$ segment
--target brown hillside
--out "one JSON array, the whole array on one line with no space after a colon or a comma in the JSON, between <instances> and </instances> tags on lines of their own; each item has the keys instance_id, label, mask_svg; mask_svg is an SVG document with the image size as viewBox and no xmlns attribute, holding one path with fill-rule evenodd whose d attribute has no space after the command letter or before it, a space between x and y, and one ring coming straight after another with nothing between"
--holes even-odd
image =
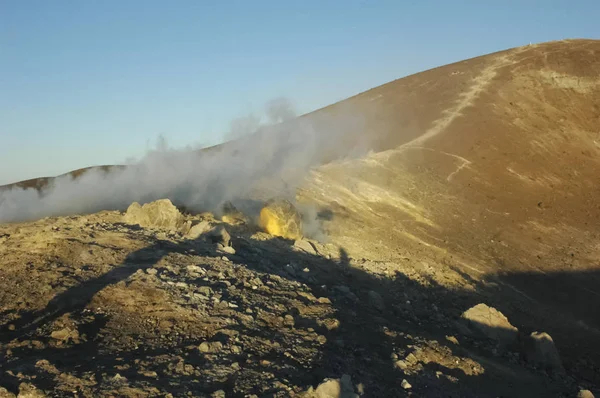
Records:
<instances>
[{"instance_id":1,"label":"brown hillside","mask_svg":"<svg viewBox=\"0 0 600 398\"><path fill-rule=\"evenodd\" d=\"M542 327L554 335L558 345L576 346L584 352L600 352L600 142L600 41L574 40L528 46L468 60L407 77L374 89L348 100L357 108L368 107L366 131L377 133L377 148L385 150L361 160L329 164L314 171L300 195L303 200L317 202L333 211L333 220L329 224L329 235L356 256L385 261L419 257L432 266L455 268L477 280L486 280L497 287L494 303L530 328ZM324 110L335 112L337 104Z\"/></svg>"}]
</instances>

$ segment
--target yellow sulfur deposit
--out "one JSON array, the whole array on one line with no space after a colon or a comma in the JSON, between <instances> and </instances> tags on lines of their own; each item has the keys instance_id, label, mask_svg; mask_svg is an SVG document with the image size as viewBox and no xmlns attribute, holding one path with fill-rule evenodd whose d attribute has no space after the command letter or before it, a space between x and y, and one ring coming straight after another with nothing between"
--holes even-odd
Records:
<instances>
[{"instance_id":1,"label":"yellow sulfur deposit","mask_svg":"<svg viewBox=\"0 0 600 398\"><path fill-rule=\"evenodd\" d=\"M301 217L293 205L293 204L286 200L272 200L263 207L260 213L259 223L261 228L266 232L274 236L279 236L288 239L300 239L302 236L302 222Z\"/></svg>"}]
</instances>

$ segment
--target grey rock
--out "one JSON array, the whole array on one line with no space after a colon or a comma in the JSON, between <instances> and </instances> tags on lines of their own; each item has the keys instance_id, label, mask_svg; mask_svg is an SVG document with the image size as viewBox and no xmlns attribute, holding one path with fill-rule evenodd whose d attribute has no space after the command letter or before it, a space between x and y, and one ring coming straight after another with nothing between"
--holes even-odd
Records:
<instances>
[{"instance_id":1,"label":"grey rock","mask_svg":"<svg viewBox=\"0 0 600 398\"><path fill-rule=\"evenodd\" d=\"M0 398L15 398L16 396L12 393L9 392L6 388L2 387L0 387ZM1 244L1 240L0 242Z\"/></svg>"},{"instance_id":2,"label":"grey rock","mask_svg":"<svg viewBox=\"0 0 600 398\"><path fill-rule=\"evenodd\" d=\"M405 361L409 364L416 364L418 361L417 357L412 353L411 353L406 356Z\"/></svg>"},{"instance_id":3,"label":"grey rock","mask_svg":"<svg viewBox=\"0 0 600 398\"><path fill-rule=\"evenodd\" d=\"M344 285L337 285L333 287L334 291L337 291L344 294L348 294L352 293L349 287L348 287Z\"/></svg>"},{"instance_id":4,"label":"grey rock","mask_svg":"<svg viewBox=\"0 0 600 398\"><path fill-rule=\"evenodd\" d=\"M295 321L293 316L288 314L289 315L285 315L284 320L284 325L291 327L292 327L295 325Z\"/></svg>"},{"instance_id":5,"label":"grey rock","mask_svg":"<svg viewBox=\"0 0 600 398\"><path fill-rule=\"evenodd\" d=\"M191 239L196 239L211 230L211 226L209 222L204 220L197 224L192 226L189 230L186 235L186 238Z\"/></svg>"},{"instance_id":6,"label":"grey rock","mask_svg":"<svg viewBox=\"0 0 600 398\"><path fill-rule=\"evenodd\" d=\"M66 341L70 339L76 340L79 338L79 334L77 330L76 329L72 330L68 328L65 328L51 332L51 338L52 338L59 341Z\"/></svg>"},{"instance_id":7,"label":"grey rock","mask_svg":"<svg viewBox=\"0 0 600 398\"><path fill-rule=\"evenodd\" d=\"M300 239L295 241L293 246L295 250L302 251L303 251L309 254L316 255L317 253L314 248L312 244L310 242L303 239Z\"/></svg>"},{"instance_id":8,"label":"grey rock","mask_svg":"<svg viewBox=\"0 0 600 398\"><path fill-rule=\"evenodd\" d=\"M352 301L356 302L359 301L357 296L350 290L350 288L344 285L337 285L333 287L333 291L343 295L344 296Z\"/></svg>"},{"instance_id":9,"label":"grey rock","mask_svg":"<svg viewBox=\"0 0 600 398\"><path fill-rule=\"evenodd\" d=\"M223 347L222 343L217 341L218 342L205 342L201 343L199 347L199 351L203 353L216 353L220 351Z\"/></svg>"},{"instance_id":10,"label":"grey rock","mask_svg":"<svg viewBox=\"0 0 600 398\"><path fill-rule=\"evenodd\" d=\"M594 394L591 391L587 390L580 390L577 396L577 398L594 398Z\"/></svg>"},{"instance_id":11,"label":"grey rock","mask_svg":"<svg viewBox=\"0 0 600 398\"><path fill-rule=\"evenodd\" d=\"M220 225L208 231L205 235L209 241L213 243L220 244L225 247L230 246L231 240L230 234L227 231L224 226Z\"/></svg>"},{"instance_id":12,"label":"grey rock","mask_svg":"<svg viewBox=\"0 0 600 398\"><path fill-rule=\"evenodd\" d=\"M219 250L225 253L233 255L237 253L236 252L234 248L230 246L226 246L222 248Z\"/></svg>"},{"instance_id":13,"label":"grey rock","mask_svg":"<svg viewBox=\"0 0 600 398\"><path fill-rule=\"evenodd\" d=\"M518 329L511 324L506 316L496 309L483 304L479 304L462 313L462 318L466 320L472 328L478 331L490 339L496 341L499 345L504 346L509 345L515 342L518 334Z\"/></svg>"},{"instance_id":14,"label":"grey rock","mask_svg":"<svg viewBox=\"0 0 600 398\"><path fill-rule=\"evenodd\" d=\"M162 199L157 201L145 204L142 206L136 202L132 203L127 210L124 216L124 220L127 224L138 225L145 228L157 228L174 231L177 230L182 226L184 221L183 216L170 200L166 199Z\"/></svg>"},{"instance_id":15,"label":"grey rock","mask_svg":"<svg viewBox=\"0 0 600 398\"><path fill-rule=\"evenodd\" d=\"M188 265L186 268L189 273L203 273L205 272L204 269L196 265Z\"/></svg>"},{"instance_id":16,"label":"grey rock","mask_svg":"<svg viewBox=\"0 0 600 398\"><path fill-rule=\"evenodd\" d=\"M383 311L385 308L384 300L380 294L374 291L369 291L368 294L369 302L377 309L381 311Z\"/></svg>"},{"instance_id":17,"label":"grey rock","mask_svg":"<svg viewBox=\"0 0 600 398\"><path fill-rule=\"evenodd\" d=\"M341 379L330 379L326 380L319 384L312 396L316 398L354 398L359 396L354 393L354 388L351 379L349 375L343 375Z\"/></svg>"},{"instance_id":18,"label":"grey rock","mask_svg":"<svg viewBox=\"0 0 600 398\"><path fill-rule=\"evenodd\" d=\"M395 367L399 369L404 370L408 369L408 365L405 361L401 360L399 360L395 362Z\"/></svg>"},{"instance_id":19,"label":"grey rock","mask_svg":"<svg viewBox=\"0 0 600 398\"><path fill-rule=\"evenodd\" d=\"M47 395L37 388L32 384L28 383L21 383L19 386L19 392L17 396L17 398L43 398Z\"/></svg>"},{"instance_id":20,"label":"grey rock","mask_svg":"<svg viewBox=\"0 0 600 398\"><path fill-rule=\"evenodd\" d=\"M456 337L452 336L446 336L446 340L456 345L460 345L458 339Z\"/></svg>"},{"instance_id":21,"label":"grey rock","mask_svg":"<svg viewBox=\"0 0 600 398\"><path fill-rule=\"evenodd\" d=\"M207 286L202 286L198 288L198 292L206 296L209 296L213 294L213 292L211 288Z\"/></svg>"},{"instance_id":22,"label":"grey rock","mask_svg":"<svg viewBox=\"0 0 600 398\"><path fill-rule=\"evenodd\" d=\"M547 368L560 373L565 372L558 352L550 335L544 332L533 332L526 338L525 345L525 355L528 361L542 367Z\"/></svg>"}]
</instances>

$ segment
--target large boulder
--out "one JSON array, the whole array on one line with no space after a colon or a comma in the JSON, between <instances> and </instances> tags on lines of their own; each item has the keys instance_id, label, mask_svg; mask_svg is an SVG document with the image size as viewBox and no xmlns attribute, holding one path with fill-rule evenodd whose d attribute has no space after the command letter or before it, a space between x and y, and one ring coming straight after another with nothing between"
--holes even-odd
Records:
<instances>
[{"instance_id":1,"label":"large boulder","mask_svg":"<svg viewBox=\"0 0 600 398\"><path fill-rule=\"evenodd\" d=\"M593 393L591 391L587 390L580 390L577 396L577 398L595 398Z\"/></svg>"},{"instance_id":2,"label":"large boulder","mask_svg":"<svg viewBox=\"0 0 600 398\"><path fill-rule=\"evenodd\" d=\"M221 220L227 224L236 225L247 224L249 219L230 202L226 202L222 208L223 214Z\"/></svg>"},{"instance_id":3,"label":"large boulder","mask_svg":"<svg viewBox=\"0 0 600 398\"><path fill-rule=\"evenodd\" d=\"M223 225L219 225L205 233L206 238L211 242L216 244L220 244L225 247L231 246L231 236Z\"/></svg>"},{"instance_id":4,"label":"large boulder","mask_svg":"<svg viewBox=\"0 0 600 398\"><path fill-rule=\"evenodd\" d=\"M469 309L462 314L462 318L466 320L471 328L476 330L490 339L495 341L501 346L507 346L516 342L518 334L518 329L509 322L508 318L499 311L482 303Z\"/></svg>"},{"instance_id":5,"label":"large boulder","mask_svg":"<svg viewBox=\"0 0 600 398\"><path fill-rule=\"evenodd\" d=\"M564 370L558 351L550 335L544 332L533 332L526 338L525 351L525 355L528 361L541 367L547 369L560 373L562 373Z\"/></svg>"},{"instance_id":6,"label":"large boulder","mask_svg":"<svg viewBox=\"0 0 600 398\"><path fill-rule=\"evenodd\" d=\"M264 231L272 235L294 240L302 239L302 218L292 203L287 200L278 199L267 202L260 212L259 225Z\"/></svg>"},{"instance_id":7,"label":"large boulder","mask_svg":"<svg viewBox=\"0 0 600 398\"><path fill-rule=\"evenodd\" d=\"M213 227L209 221L203 220L203 221L190 227L189 231L186 234L186 238L191 239L191 240L196 239L203 235L212 229Z\"/></svg>"},{"instance_id":8,"label":"large boulder","mask_svg":"<svg viewBox=\"0 0 600 398\"><path fill-rule=\"evenodd\" d=\"M319 386L315 389L310 388L303 396L305 398L357 398L360 396L354 392L354 388L351 379L350 375L344 375L339 379L327 379L318 385Z\"/></svg>"},{"instance_id":9,"label":"large boulder","mask_svg":"<svg viewBox=\"0 0 600 398\"><path fill-rule=\"evenodd\" d=\"M132 203L127 210L124 217L125 222L129 224L138 225L145 228L155 228L175 231L181 228L184 222L184 217L177 208L172 203L169 199L162 199L149 203L147 203L142 206L136 202Z\"/></svg>"}]
</instances>

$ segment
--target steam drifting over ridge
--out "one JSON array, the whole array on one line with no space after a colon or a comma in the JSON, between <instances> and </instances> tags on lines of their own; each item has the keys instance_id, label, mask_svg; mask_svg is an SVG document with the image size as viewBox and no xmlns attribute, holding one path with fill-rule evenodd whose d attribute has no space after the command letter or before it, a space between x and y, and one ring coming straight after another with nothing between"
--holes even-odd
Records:
<instances>
[{"instance_id":1,"label":"steam drifting over ridge","mask_svg":"<svg viewBox=\"0 0 600 398\"><path fill-rule=\"evenodd\" d=\"M293 197L294 191L312 166L347 154L348 145L339 145L344 142L353 142L350 154L363 154L369 147L361 134L361 118L348 112L334 118L323 115L297 118L290 101L280 98L270 102L265 111L267 122L261 124L260 119L254 116L233 120L228 138L233 140L222 145L204 150L197 148L171 149L161 140L156 149L149 152L138 162L122 168L113 168L109 171L93 168L76 178L70 175L58 176L42 191L14 187L0 192L0 222L26 221L51 216L92 213L103 210L122 210L135 201L144 203L162 198L169 198L175 203L197 211L218 211L224 202L246 199L253 195Z\"/></svg>"}]
</instances>

